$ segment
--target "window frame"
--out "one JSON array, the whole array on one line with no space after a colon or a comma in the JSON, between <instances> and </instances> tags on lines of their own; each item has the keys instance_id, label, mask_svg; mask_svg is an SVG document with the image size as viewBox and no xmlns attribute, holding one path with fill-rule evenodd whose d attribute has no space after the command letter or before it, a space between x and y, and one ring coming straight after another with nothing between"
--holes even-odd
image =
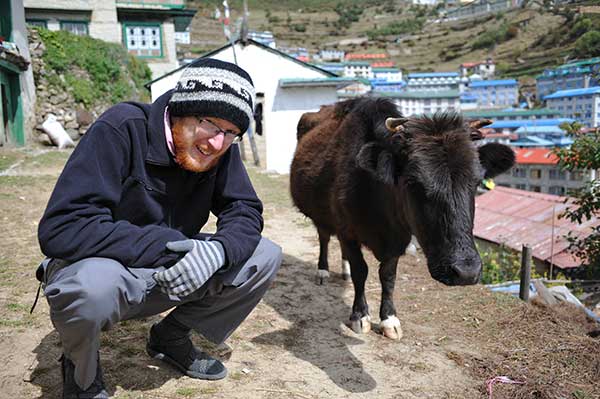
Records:
<instances>
[{"instance_id":1,"label":"window frame","mask_svg":"<svg viewBox=\"0 0 600 399\"><path fill-rule=\"evenodd\" d=\"M26 21L26 25L34 27L41 27L45 29L48 29L48 21L47 19L35 18L27 18ZM43 25L35 25L35 23L43 23ZM30 23L34 23L34 25L30 25Z\"/></svg>"},{"instance_id":2,"label":"window frame","mask_svg":"<svg viewBox=\"0 0 600 399\"><path fill-rule=\"evenodd\" d=\"M139 58L150 59L155 59L164 58L163 32L162 23L158 22L135 22L130 21L122 23L122 37L123 43L127 52ZM133 27L146 27L150 28L154 27L158 28L159 32L160 55L140 55L135 53L136 49L130 49L128 44L129 40L127 30Z\"/></svg>"},{"instance_id":3,"label":"window frame","mask_svg":"<svg viewBox=\"0 0 600 399\"><path fill-rule=\"evenodd\" d=\"M67 24L83 24L85 27L85 35L82 35L84 36L89 36L89 21L83 20L71 20L65 19L67 20L59 20L59 26L60 30L63 30L79 36L83 36L72 32L68 30L64 29L64 25Z\"/></svg>"}]
</instances>

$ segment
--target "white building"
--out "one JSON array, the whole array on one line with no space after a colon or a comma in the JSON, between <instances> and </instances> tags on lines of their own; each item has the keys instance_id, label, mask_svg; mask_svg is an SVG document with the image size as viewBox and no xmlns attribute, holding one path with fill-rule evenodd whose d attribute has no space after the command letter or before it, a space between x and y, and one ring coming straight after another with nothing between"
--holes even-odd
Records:
<instances>
[{"instance_id":1,"label":"white building","mask_svg":"<svg viewBox=\"0 0 600 399\"><path fill-rule=\"evenodd\" d=\"M253 40L249 39L245 45L238 40L233 48L230 43L203 56L231 62L235 62L249 73L253 81L258 95L263 98L263 131L266 141L266 169L279 173L288 173L296 146L296 129L298 121L303 113L318 111L321 105L332 104L338 100L337 90L344 86L355 82L355 79L341 78L328 71L298 60L278 50L271 48ZM153 100L174 87L185 67L175 69L147 84L151 91Z\"/></svg>"},{"instance_id":2,"label":"white building","mask_svg":"<svg viewBox=\"0 0 600 399\"><path fill-rule=\"evenodd\" d=\"M25 18L29 25L41 26L50 30L66 30L78 35L87 35L104 41L120 43L132 54L145 60L148 64L155 78L178 66L175 31L181 31L185 37L185 31L197 10L186 9L184 0L163 0L152 2L145 0L24 0Z\"/></svg>"},{"instance_id":3,"label":"white building","mask_svg":"<svg viewBox=\"0 0 600 399\"><path fill-rule=\"evenodd\" d=\"M406 116L426 114L432 114L441 111L460 111L460 94L458 90L447 90L443 91L425 90L416 91L408 90L408 91L396 93L380 93L384 96L391 98L398 106L402 114Z\"/></svg>"},{"instance_id":4,"label":"white building","mask_svg":"<svg viewBox=\"0 0 600 399\"><path fill-rule=\"evenodd\" d=\"M493 78L495 74L495 64L490 57L486 61L476 62L464 63L460 65L460 73L462 77L468 77L474 74L479 76L485 79Z\"/></svg>"},{"instance_id":5,"label":"white building","mask_svg":"<svg viewBox=\"0 0 600 399\"><path fill-rule=\"evenodd\" d=\"M457 72L432 72L430 73L409 73L407 77L407 89L416 91L427 90L441 91L454 90L462 90L467 81L465 78L461 78Z\"/></svg>"},{"instance_id":6,"label":"white building","mask_svg":"<svg viewBox=\"0 0 600 399\"><path fill-rule=\"evenodd\" d=\"M373 73L372 68L369 62L363 61L353 61L349 62L343 62L344 67L344 71L343 73L345 77L352 77L373 78Z\"/></svg>"},{"instance_id":7,"label":"white building","mask_svg":"<svg viewBox=\"0 0 600 399\"><path fill-rule=\"evenodd\" d=\"M403 80L403 76L402 71L397 68L373 67L372 68L373 79L384 80L387 82L400 82Z\"/></svg>"},{"instance_id":8,"label":"white building","mask_svg":"<svg viewBox=\"0 0 600 399\"><path fill-rule=\"evenodd\" d=\"M548 107L556 110L565 118L570 118L578 120L587 127L595 127L599 126L600 118L600 86L587 88L558 91L545 97L544 98Z\"/></svg>"}]
</instances>

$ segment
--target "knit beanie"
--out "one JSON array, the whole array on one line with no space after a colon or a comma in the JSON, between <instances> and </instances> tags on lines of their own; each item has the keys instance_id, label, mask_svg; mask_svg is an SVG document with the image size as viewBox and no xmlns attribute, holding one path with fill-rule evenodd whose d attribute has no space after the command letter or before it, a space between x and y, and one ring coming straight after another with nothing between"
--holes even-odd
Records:
<instances>
[{"instance_id":1,"label":"knit beanie","mask_svg":"<svg viewBox=\"0 0 600 399\"><path fill-rule=\"evenodd\" d=\"M209 58L203 58L192 63L185 68L175 88L168 105L170 116L188 116L215 117L229 121L239 128L242 133L246 131L252 119L255 102L255 91L252 80L248 73L238 66L231 63Z\"/></svg>"}]
</instances>

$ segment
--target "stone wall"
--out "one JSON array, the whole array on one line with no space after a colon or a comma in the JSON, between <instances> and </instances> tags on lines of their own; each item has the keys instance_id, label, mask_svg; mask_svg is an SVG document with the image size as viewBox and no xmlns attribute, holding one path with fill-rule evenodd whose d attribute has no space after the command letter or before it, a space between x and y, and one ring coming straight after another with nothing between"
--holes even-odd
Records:
<instances>
[{"instance_id":1,"label":"stone wall","mask_svg":"<svg viewBox=\"0 0 600 399\"><path fill-rule=\"evenodd\" d=\"M29 29L29 48L31 56L33 73L35 81L37 98L35 114L35 131L38 135L32 138L42 142L49 142L48 137L40 127L50 113L56 115L58 120L69 134L73 140L78 140L87 130L91 123L112 104L106 103L86 109L76 102L71 92L54 86L50 83L59 79L64 82L64 76L46 67L42 57L45 51L45 47L38 34L34 29ZM80 70L75 73L84 79L88 78L87 73Z\"/></svg>"}]
</instances>

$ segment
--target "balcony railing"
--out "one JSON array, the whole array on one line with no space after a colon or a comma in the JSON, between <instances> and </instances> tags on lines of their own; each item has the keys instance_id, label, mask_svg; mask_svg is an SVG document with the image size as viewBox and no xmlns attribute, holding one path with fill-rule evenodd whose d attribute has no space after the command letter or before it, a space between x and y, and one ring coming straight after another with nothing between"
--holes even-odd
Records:
<instances>
[{"instance_id":1,"label":"balcony railing","mask_svg":"<svg viewBox=\"0 0 600 399\"><path fill-rule=\"evenodd\" d=\"M184 0L116 0L117 7L123 7L146 8L144 7L153 8L184 8L185 6Z\"/></svg>"}]
</instances>

